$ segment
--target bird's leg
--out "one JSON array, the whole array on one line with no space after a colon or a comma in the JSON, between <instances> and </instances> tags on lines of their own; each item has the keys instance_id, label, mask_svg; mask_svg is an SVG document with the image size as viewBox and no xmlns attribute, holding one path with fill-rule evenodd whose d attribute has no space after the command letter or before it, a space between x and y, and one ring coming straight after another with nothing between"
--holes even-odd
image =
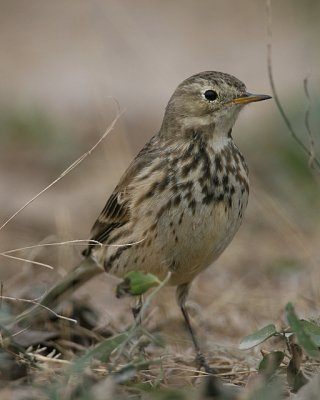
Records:
<instances>
[{"instance_id":1,"label":"bird's leg","mask_svg":"<svg viewBox=\"0 0 320 400\"><path fill-rule=\"evenodd\" d=\"M141 309L143 305L143 295L139 295L138 300L137 300L135 305L132 308L132 312L134 319L138 322L136 323L141 324L142 320L141 319L141 314L140 316Z\"/></svg>"},{"instance_id":2,"label":"bird's leg","mask_svg":"<svg viewBox=\"0 0 320 400\"><path fill-rule=\"evenodd\" d=\"M196 357L199 364L200 368L202 368L209 374L213 374L216 372L213 368L209 366L205 357L201 351L200 348L197 338L192 328L188 312L187 311L185 305L181 305L181 310L185 320L188 329L192 339L196 352Z\"/></svg>"},{"instance_id":3,"label":"bird's leg","mask_svg":"<svg viewBox=\"0 0 320 400\"><path fill-rule=\"evenodd\" d=\"M196 354L196 358L199 364L200 369L203 368L207 373L212 375L216 373L216 371L208 365L205 357L201 351L198 340L191 325L190 318L185 305L186 300L189 290L189 284L184 284L177 287L176 295L178 304L180 307L186 323L187 327L192 339L195 348Z\"/></svg>"}]
</instances>

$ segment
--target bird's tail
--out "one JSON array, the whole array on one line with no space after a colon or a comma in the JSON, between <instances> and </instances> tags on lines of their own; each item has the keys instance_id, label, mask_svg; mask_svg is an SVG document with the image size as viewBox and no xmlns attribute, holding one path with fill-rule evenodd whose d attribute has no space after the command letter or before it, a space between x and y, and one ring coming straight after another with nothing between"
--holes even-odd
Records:
<instances>
[{"instance_id":1,"label":"bird's tail","mask_svg":"<svg viewBox=\"0 0 320 400\"><path fill-rule=\"evenodd\" d=\"M80 287L85 283L95 276L105 271L104 269L95 262L91 257L87 257L74 269L69 273L59 282L50 289L44 296L41 301L31 308L26 310L16 317L14 319L13 323L21 323L27 321L33 321L45 312L47 312L56 307L59 302L73 291Z\"/></svg>"}]
</instances>

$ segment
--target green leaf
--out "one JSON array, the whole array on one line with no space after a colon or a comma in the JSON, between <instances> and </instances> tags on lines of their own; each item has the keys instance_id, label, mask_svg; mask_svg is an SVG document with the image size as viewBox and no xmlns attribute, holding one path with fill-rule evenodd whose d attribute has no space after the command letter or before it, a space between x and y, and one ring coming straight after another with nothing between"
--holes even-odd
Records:
<instances>
[{"instance_id":1,"label":"green leaf","mask_svg":"<svg viewBox=\"0 0 320 400\"><path fill-rule=\"evenodd\" d=\"M312 341L319 347L320 347L320 326L316 324L313 322L305 320L300 320L301 323L305 332L309 335Z\"/></svg>"},{"instance_id":2,"label":"green leaf","mask_svg":"<svg viewBox=\"0 0 320 400\"><path fill-rule=\"evenodd\" d=\"M149 369L150 366L153 362L149 360L143 360L139 361L134 361L129 363L124 366L119 370L113 374L113 378L114 382L119 383L124 383L136 376L137 372L143 369L144 370Z\"/></svg>"},{"instance_id":3,"label":"green leaf","mask_svg":"<svg viewBox=\"0 0 320 400\"><path fill-rule=\"evenodd\" d=\"M104 340L81 356L76 360L72 368L71 372L76 373L80 373L90 364L93 359L97 359L104 362L108 361L110 357L112 352L128 338L128 333L123 333Z\"/></svg>"},{"instance_id":4,"label":"green leaf","mask_svg":"<svg viewBox=\"0 0 320 400\"><path fill-rule=\"evenodd\" d=\"M266 326L255 332L254 333L243 338L239 345L239 349L243 350L252 348L259 344L260 344L269 338L277 334L279 332L277 332L274 324L270 324Z\"/></svg>"},{"instance_id":5,"label":"green leaf","mask_svg":"<svg viewBox=\"0 0 320 400\"><path fill-rule=\"evenodd\" d=\"M310 336L305 329L303 323L299 319L296 314L293 305L289 302L286 307L286 314L288 322L292 330L296 334L297 340L300 345L309 356L316 359L320 358L320 353L316 345L313 341Z\"/></svg>"},{"instance_id":6,"label":"green leaf","mask_svg":"<svg viewBox=\"0 0 320 400\"><path fill-rule=\"evenodd\" d=\"M280 351L273 351L263 357L262 361L260 363L258 368L258 372L261 373L268 378L270 378L276 372L284 358L284 352Z\"/></svg>"},{"instance_id":7,"label":"green leaf","mask_svg":"<svg viewBox=\"0 0 320 400\"><path fill-rule=\"evenodd\" d=\"M161 283L159 279L155 276L153 274L136 271L130 271L125 277L124 281L120 283L117 287L116 294L118 298L122 297L126 295L140 295L144 293L152 287L157 286Z\"/></svg>"}]
</instances>

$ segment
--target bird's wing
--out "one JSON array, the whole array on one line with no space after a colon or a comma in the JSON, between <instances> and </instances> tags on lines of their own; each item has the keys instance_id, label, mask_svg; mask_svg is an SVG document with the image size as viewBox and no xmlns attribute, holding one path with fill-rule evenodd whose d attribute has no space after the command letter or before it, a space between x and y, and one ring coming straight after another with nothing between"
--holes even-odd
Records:
<instances>
[{"instance_id":1,"label":"bird's wing","mask_svg":"<svg viewBox=\"0 0 320 400\"><path fill-rule=\"evenodd\" d=\"M112 231L128 222L130 218L130 212L129 203L130 197L126 191L126 187L121 188L119 184L109 198L106 204L98 218L92 228L91 233L91 239L104 244L107 240L111 232Z\"/></svg>"},{"instance_id":2,"label":"bird's wing","mask_svg":"<svg viewBox=\"0 0 320 400\"><path fill-rule=\"evenodd\" d=\"M153 137L143 148L132 162L123 175L115 189L109 198L106 204L92 228L91 233L91 239L101 243L106 243L111 232L127 223L130 219L131 215L131 210L130 206L132 198L132 189L134 186L134 181L138 174L153 161L155 157L159 152L159 148L154 141ZM88 255L90 253L92 245L82 254Z\"/></svg>"}]
</instances>

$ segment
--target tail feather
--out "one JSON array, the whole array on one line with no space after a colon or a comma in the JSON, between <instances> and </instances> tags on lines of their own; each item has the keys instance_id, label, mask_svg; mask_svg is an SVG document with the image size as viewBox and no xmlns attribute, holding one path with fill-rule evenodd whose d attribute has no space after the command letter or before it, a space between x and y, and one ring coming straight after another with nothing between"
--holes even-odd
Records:
<instances>
[{"instance_id":1,"label":"tail feather","mask_svg":"<svg viewBox=\"0 0 320 400\"><path fill-rule=\"evenodd\" d=\"M48 312L48 308L55 308L61 300L70 294L70 292L76 290L95 276L105 271L90 257L87 257L73 270L69 273L59 282L50 289L44 296L39 303L31 308L24 311L14 319L15 323L19 322L19 323L37 318L45 312Z\"/></svg>"}]
</instances>

